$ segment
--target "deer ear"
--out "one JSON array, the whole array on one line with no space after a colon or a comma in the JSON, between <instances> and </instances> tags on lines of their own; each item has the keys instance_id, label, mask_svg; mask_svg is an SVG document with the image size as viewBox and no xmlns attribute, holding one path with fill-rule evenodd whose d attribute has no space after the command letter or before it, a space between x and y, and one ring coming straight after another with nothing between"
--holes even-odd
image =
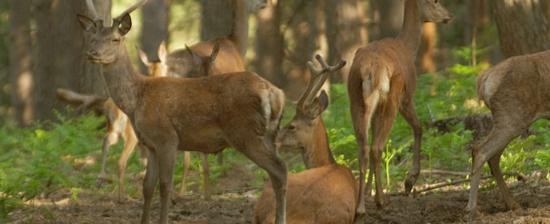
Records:
<instances>
[{"instance_id":1,"label":"deer ear","mask_svg":"<svg viewBox=\"0 0 550 224\"><path fill-rule=\"evenodd\" d=\"M186 49L190 55L192 59L193 64L197 65L201 65L202 63L202 58L197 54L187 45L185 45Z\"/></svg>"},{"instance_id":2,"label":"deer ear","mask_svg":"<svg viewBox=\"0 0 550 224\"><path fill-rule=\"evenodd\" d=\"M313 119L317 117L323 112L325 111L328 106L329 101L327 93L323 89L318 97L314 99L307 110L307 113L309 117Z\"/></svg>"},{"instance_id":3,"label":"deer ear","mask_svg":"<svg viewBox=\"0 0 550 224\"><path fill-rule=\"evenodd\" d=\"M126 14L119 19L121 20L115 21L114 25L115 24L117 24L118 30L120 35L123 36L127 34L130 30L132 26L132 22L131 18L129 14Z\"/></svg>"},{"instance_id":4,"label":"deer ear","mask_svg":"<svg viewBox=\"0 0 550 224\"><path fill-rule=\"evenodd\" d=\"M81 27L84 31L90 31L93 29L91 28L95 28L96 25L94 21L88 17L80 14L79 15L78 13L77 18Z\"/></svg>"},{"instance_id":5,"label":"deer ear","mask_svg":"<svg viewBox=\"0 0 550 224\"><path fill-rule=\"evenodd\" d=\"M142 62L147 66L151 65L150 64L150 63L146 54L143 50L139 49L138 48L139 54L139 56Z\"/></svg>"},{"instance_id":6,"label":"deer ear","mask_svg":"<svg viewBox=\"0 0 550 224\"><path fill-rule=\"evenodd\" d=\"M165 42L163 40L160 45L158 51L158 56L161 62L162 63L166 63L167 55L167 51Z\"/></svg>"}]
</instances>

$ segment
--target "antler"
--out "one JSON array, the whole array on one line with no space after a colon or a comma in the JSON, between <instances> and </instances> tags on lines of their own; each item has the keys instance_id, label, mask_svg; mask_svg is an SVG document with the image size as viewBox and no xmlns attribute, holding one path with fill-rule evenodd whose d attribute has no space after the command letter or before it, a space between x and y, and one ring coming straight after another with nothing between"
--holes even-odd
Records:
<instances>
[{"instance_id":1,"label":"antler","mask_svg":"<svg viewBox=\"0 0 550 224\"><path fill-rule=\"evenodd\" d=\"M87 7L92 15L93 18L92 18L94 21L100 18L98 12L97 14L97 10L95 8L95 4L94 6L93 0L86 0L86 3Z\"/></svg>"},{"instance_id":2,"label":"antler","mask_svg":"<svg viewBox=\"0 0 550 224\"><path fill-rule=\"evenodd\" d=\"M321 67L320 70L317 66L316 67L312 61L308 61L307 65L312 72L310 80L307 87L305 91L298 102L298 107L302 108L311 102L327 79L329 74L340 69L345 66L346 62L342 60L337 64L333 66L329 66L322 57L321 55L316 55L316 59L319 63Z\"/></svg>"},{"instance_id":3,"label":"antler","mask_svg":"<svg viewBox=\"0 0 550 224\"><path fill-rule=\"evenodd\" d=\"M123 12L113 19L116 21L117 20L120 20L123 16L132 12L138 8L144 5L147 1L148 0L141 0L135 3L135 4L131 6Z\"/></svg>"}]
</instances>

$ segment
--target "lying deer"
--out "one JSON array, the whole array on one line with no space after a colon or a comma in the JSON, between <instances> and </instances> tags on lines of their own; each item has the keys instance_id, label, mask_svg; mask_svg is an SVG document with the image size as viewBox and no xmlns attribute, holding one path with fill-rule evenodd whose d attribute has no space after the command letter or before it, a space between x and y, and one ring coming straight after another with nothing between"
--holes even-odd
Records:
<instances>
[{"instance_id":1,"label":"lying deer","mask_svg":"<svg viewBox=\"0 0 550 224\"><path fill-rule=\"evenodd\" d=\"M513 198L506 185L499 164L501 156L507 145L514 139L526 131L530 125L539 119L550 119L550 106L546 106L550 98L550 91L548 87L550 83L550 50L537 53L512 57L483 72L477 79L477 92L479 97L491 111L493 120L493 127L486 139L480 144L475 146L472 151L472 159L473 159L469 199L466 210L470 212L470 222L474 218L477 208L477 197L483 164L487 161L492 174L495 178L500 192L508 209L517 209L521 207Z\"/></svg>"},{"instance_id":2,"label":"lying deer","mask_svg":"<svg viewBox=\"0 0 550 224\"><path fill-rule=\"evenodd\" d=\"M312 224L347 223L351 224L354 220L356 205L356 182L350 169L335 162L330 149L327 135L321 115L328 105L328 97L324 91L318 94L330 73L336 71L345 65L343 61L335 66L329 66L317 55L317 59L322 66L320 70L315 68L312 63L308 63L313 75L306 90L302 95L296 108L296 114L290 123L279 132L277 139L277 144L281 148L299 149L303 157L307 170L299 173L288 175L287 201L288 209L287 219L289 223ZM267 184L256 206L255 215L255 224L267 224L274 223L274 210L273 189Z\"/></svg>"},{"instance_id":3,"label":"lying deer","mask_svg":"<svg viewBox=\"0 0 550 224\"><path fill-rule=\"evenodd\" d=\"M353 125L359 149L360 176L359 181L360 185L359 192L357 213L361 216L365 213L364 197L365 189L365 177L367 158L367 150L369 154L369 174L366 192L370 195L373 173L376 179L376 195L375 200L378 207L383 207L383 196L381 174L381 155L398 110L412 128L414 136L413 156L413 165L405 181L405 190L408 194L414 185L420 172L420 153L422 130L415 111L413 100L416 84L416 77L415 60L420 40L422 22L447 22L452 18L447 10L439 4L438 0L405 0L405 8L404 23L400 34L395 38L388 38L374 42L357 50L353 60L348 81L348 92ZM368 130L372 127L373 131L372 148L368 150Z\"/></svg>"},{"instance_id":4,"label":"lying deer","mask_svg":"<svg viewBox=\"0 0 550 224\"><path fill-rule=\"evenodd\" d=\"M56 93L59 98L64 101L77 106L77 111L82 111L92 109L106 116L107 120L107 131L103 139L100 173L98 179L98 185L101 185L106 178L106 165L108 152L111 146L117 143L120 137L124 140L124 145L122 153L118 161L118 199L120 202L125 195L125 173L127 166L127 162L129 158L138 144L138 140L131 124L128 120L127 115L122 112L116 105L111 98L92 95L85 95L68 90L59 88ZM149 76L154 77L161 77L166 76L167 67L164 62L167 54L165 45L161 44L158 49L158 53L160 60L153 62L147 59L147 57L141 57L143 63L148 66ZM147 151L142 146L140 152L142 164L146 164ZM140 55L143 56L144 52L140 51Z\"/></svg>"},{"instance_id":5,"label":"lying deer","mask_svg":"<svg viewBox=\"0 0 550 224\"><path fill-rule=\"evenodd\" d=\"M87 0L87 6L93 18L78 14L78 20L84 32L86 55L90 61L101 65L108 90L115 104L128 116L141 143L147 147L149 156L143 187L144 203L141 224L149 223L153 195L156 185L160 183L160 224L168 223L169 200L172 188L173 169L177 150L198 150L205 153L216 153L230 146L241 152L268 172L275 192L276 204L276 224L286 224L286 183L287 177L286 164L276 156L274 142L284 105L284 93L267 81L254 73L243 72L196 78L148 77L138 74L132 64L124 42L125 35L130 31L132 24L130 13L145 3L145 0L140 1L113 19L112 26L99 18L91 0Z\"/></svg>"}]
</instances>

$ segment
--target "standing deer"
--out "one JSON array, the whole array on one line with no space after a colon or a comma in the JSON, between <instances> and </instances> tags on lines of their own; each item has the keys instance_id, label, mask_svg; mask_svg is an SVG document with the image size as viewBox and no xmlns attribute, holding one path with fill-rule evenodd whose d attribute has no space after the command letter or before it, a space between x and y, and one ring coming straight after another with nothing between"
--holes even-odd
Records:
<instances>
[{"instance_id":1,"label":"standing deer","mask_svg":"<svg viewBox=\"0 0 550 224\"><path fill-rule=\"evenodd\" d=\"M125 173L128 159L133 153L135 148L138 144L138 140L131 124L128 120L128 116L118 108L111 98L107 98L99 96L81 94L61 88L57 90L57 95L60 99L73 104L78 105L77 111L81 111L91 109L95 110L106 116L107 120L107 131L104 137L102 147L101 166L100 173L98 177L97 185L100 186L106 178L106 165L108 152L111 146L117 143L120 137L124 140L124 145L122 153L118 161L118 199L120 202L125 195ZM148 76L155 77L161 77L166 76L167 66L165 65L166 51L165 45L161 44L158 49L159 61L152 62L145 58L141 58L144 64L148 66L149 72ZM146 164L147 151L142 147L140 152L142 164ZM143 55L142 50L139 55Z\"/></svg>"},{"instance_id":2,"label":"standing deer","mask_svg":"<svg viewBox=\"0 0 550 224\"><path fill-rule=\"evenodd\" d=\"M244 58L246 53L248 38L248 24L249 12L255 12L263 8L267 5L267 0L232 0L232 6L233 22L230 34L226 36L196 43L190 47L186 46L185 49L176 50L169 54L167 60L167 64L169 68L168 76L187 77L195 77L198 75L213 75L245 71L245 67ZM207 158L207 154L202 154L203 182L205 197L209 198L210 195L208 178L209 174L209 166ZM184 158L183 163L184 171L180 188L180 194L187 192L186 183L190 162L190 152L184 152ZM210 54L217 45L219 45L220 52L216 61L209 61ZM220 152L217 156L219 165L223 160L223 154Z\"/></svg>"},{"instance_id":3,"label":"standing deer","mask_svg":"<svg viewBox=\"0 0 550 224\"><path fill-rule=\"evenodd\" d=\"M276 204L276 224L286 224L286 193L287 171L285 163L277 157L274 142L284 105L284 93L267 81L254 73L248 72L193 78L162 77L158 78L146 77L137 73L130 60L124 41L125 35L130 31L132 24L130 13L145 3L146 0L141 0L113 19L112 26L105 25L96 12L91 1L86 0L93 18L78 14L78 20L84 32L86 55L90 61L101 65L108 90L113 101L129 118L133 125L139 140L148 150L149 155L143 187L144 202L141 224L149 224L153 194L156 186L160 182L160 224L168 223L169 200L172 188L173 169L177 150L199 150L206 153L216 153L230 146L241 152L268 172L275 192Z\"/></svg>"},{"instance_id":4,"label":"standing deer","mask_svg":"<svg viewBox=\"0 0 550 224\"><path fill-rule=\"evenodd\" d=\"M508 209L517 209L521 207L513 198L507 188L500 169L499 163L502 154L509 142L526 131L530 125L539 119L550 119L550 107L547 103L550 99L550 91L548 87L550 83L550 50L537 53L512 57L483 72L477 79L477 92L478 96L492 112L493 127L489 134L483 142L472 149L472 168L469 199L466 210L470 212L470 221L473 221L477 208L477 197L483 164L488 161L491 172L495 179L502 197Z\"/></svg>"},{"instance_id":5,"label":"standing deer","mask_svg":"<svg viewBox=\"0 0 550 224\"><path fill-rule=\"evenodd\" d=\"M323 69L316 69L312 63L308 63L313 75L306 90L302 95L296 108L296 114L290 123L280 131L277 137L277 145L281 148L299 149L302 154L307 170L294 174L289 174L288 179L287 197L288 211L287 219L289 223L314 224L321 224L338 223L351 224L354 220L356 205L356 182L350 169L335 162L330 149L327 135L321 115L328 105L328 95L323 91L317 96L329 74L336 71L345 65L343 61L335 66L328 66L318 54L317 58ZM274 212L273 189L267 184L256 206L255 213L255 224L269 224L274 223Z\"/></svg>"},{"instance_id":6,"label":"standing deer","mask_svg":"<svg viewBox=\"0 0 550 224\"><path fill-rule=\"evenodd\" d=\"M372 43L357 50L353 60L348 81L348 92L353 125L359 149L360 176L359 181L360 182L357 213L360 217L365 214L364 196L365 188L365 177L367 157L367 150L369 154L369 173L366 193L370 194L373 172L376 179L376 195L375 200L378 207L383 207L383 200L382 183L380 174L381 164L381 155L398 110L412 128L415 140L414 147L413 167L409 172L405 182L405 190L408 194L415 183L420 171L420 153L422 130L414 108L413 97L416 86L415 60L420 40L422 22L447 22L452 18L447 10L439 4L438 0L405 0L404 24L400 33L397 38L387 38ZM372 147L369 152L368 139L368 130L372 127L373 133Z\"/></svg>"}]
</instances>

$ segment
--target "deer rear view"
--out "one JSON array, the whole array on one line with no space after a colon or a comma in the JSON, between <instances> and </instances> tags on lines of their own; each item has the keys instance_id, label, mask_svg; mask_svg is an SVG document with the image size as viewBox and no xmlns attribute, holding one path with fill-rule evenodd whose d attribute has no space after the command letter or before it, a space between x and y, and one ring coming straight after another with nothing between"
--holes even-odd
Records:
<instances>
[{"instance_id":1,"label":"deer rear view","mask_svg":"<svg viewBox=\"0 0 550 224\"><path fill-rule=\"evenodd\" d=\"M348 81L348 93L350 100L350 107L355 135L359 146L360 182L357 213L361 216L365 215L364 194L366 190L369 196L374 172L376 180L376 195L375 200L378 207L383 207L383 196L381 174L381 154L388 138L398 110L412 128L414 137L414 147L413 167L409 171L405 184L406 193L410 192L416 181L420 172L420 151L422 135L422 129L414 108L413 97L416 86L416 77L415 60L420 40L422 22L446 22L452 18L444 7L439 4L438 0L405 0L404 24L398 38L387 38L370 44L357 50L353 60ZM369 171L367 187L365 191L365 180L367 159L367 152L369 152ZM368 142L369 128L373 130L372 139L372 145L369 150Z\"/></svg>"},{"instance_id":2,"label":"deer rear view","mask_svg":"<svg viewBox=\"0 0 550 224\"><path fill-rule=\"evenodd\" d=\"M347 167L336 164L330 149L324 123L320 115L328 107L328 98L324 90L317 96L329 74L343 67L346 63L342 62L335 66L328 66L319 55L317 58L322 66L321 70L316 69L310 62L310 68L315 76L311 78L306 90L302 95L296 108L296 113L292 121L279 132L277 139L278 148L287 148L297 150L301 153L307 170L294 174L289 174L288 178L287 197L288 210L287 219L289 223L300 224L350 224L354 220L356 204L356 182L351 172ZM256 205L255 214L255 224L274 224L275 214L273 195L273 189L267 184L262 194Z\"/></svg>"},{"instance_id":3,"label":"deer rear view","mask_svg":"<svg viewBox=\"0 0 550 224\"><path fill-rule=\"evenodd\" d=\"M79 14L78 19L84 32L86 55L90 61L101 65L108 89L112 99L121 110L127 114L133 125L140 142L147 147L149 154L146 173L143 186L144 203L141 224L149 223L153 195L156 184L160 183L160 224L168 224L168 212L169 200L172 189L173 169L177 150L198 150L205 153L213 153L218 152L229 146L235 148L268 172L275 192L276 204L276 224L286 224L286 165L277 157L273 141L276 135L284 104L284 93L267 81L254 73L244 72L197 78L179 78L169 77L153 78L143 76L137 73L130 60L124 41L125 35L130 31L132 23L130 13L142 5L146 1L140 1L113 19L112 25L106 24L99 18L92 4L88 4L92 18Z\"/></svg>"},{"instance_id":4,"label":"deer rear view","mask_svg":"<svg viewBox=\"0 0 550 224\"><path fill-rule=\"evenodd\" d=\"M505 148L512 140L526 131L532 123L539 119L550 119L550 70L550 51L544 51L538 53L512 57L485 71L477 79L477 90L478 96L492 112L493 127L489 134L481 144L475 146L472 151L472 169L469 199L466 210L470 212L470 221L473 221L477 208L477 195L483 166L487 161L492 174L495 178L500 193L508 209L522 208L513 198L506 186L499 164L501 156Z\"/></svg>"}]
</instances>

